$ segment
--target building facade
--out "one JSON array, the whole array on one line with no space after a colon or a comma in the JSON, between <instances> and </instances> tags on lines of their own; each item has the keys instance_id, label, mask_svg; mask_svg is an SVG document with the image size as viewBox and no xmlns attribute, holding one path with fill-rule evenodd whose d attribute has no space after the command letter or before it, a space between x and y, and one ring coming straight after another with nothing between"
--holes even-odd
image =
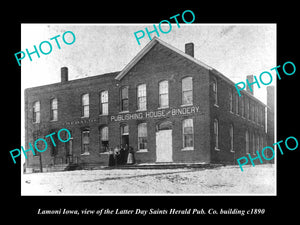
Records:
<instances>
[{"instance_id":1,"label":"building facade","mask_svg":"<svg viewBox=\"0 0 300 225\"><path fill-rule=\"evenodd\" d=\"M237 158L244 156L248 153L252 154L266 146L268 137L266 125L272 126L272 122L267 123L268 107L253 96L252 92L242 91L242 97L238 96L233 82L219 72L194 58L194 46L192 42L185 45L185 53L179 50L157 38L153 38L128 64L122 71L74 80L68 80L68 71L67 67L61 68L61 82L43 86L25 89L25 131L26 147L37 139L64 128L68 129L71 133L72 138L67 143L57 142L55 148L49 139L47 151L34 155L27 151L26 169L50 168L58 164L98 165L108 165L108 149L127 144L135 149L136 163L223 163L234 164ZM274 89L270 90L270 94L274 94Z\"/></svg>"}]
</instances>

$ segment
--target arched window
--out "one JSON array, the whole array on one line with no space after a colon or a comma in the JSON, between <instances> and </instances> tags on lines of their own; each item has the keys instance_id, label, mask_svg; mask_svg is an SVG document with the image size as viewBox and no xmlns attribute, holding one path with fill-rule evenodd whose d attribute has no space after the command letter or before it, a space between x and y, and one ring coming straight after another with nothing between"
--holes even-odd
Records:
<instances>
[{"instance_id":1,"label":"arched window","mask_svg":"<svg viewBox=\"0 0 300 225\"><path fill-rule=\"evenodd\" d=\"M218 121L216 118L214 121L214 136L215 146L215 150L219 150L219 126Z\"/></svg>"},{"instance_id":2,"label":"arched window","mask_svg":"<svg viewBox=\"0 0 300 225\"><path fill-rule=\"evenodd\" d=\"M230 124L230 151L233 152L234 152L234 128L232 124Z\"/></svg>"},{"instance_id":3,"label":"arched window","mask_svg":"<svg viewBox=\"0 0 300 225\"><path fill-rule=\"evenodd\" d=\"M50 120L53 121L57 121L58 119L58 103L57 98L52 98L54 99L51 99L50 103L51 107L50 114Z\"/></svg>"},{"instance_id":4,"label":"arched window","mask_svg":"<svg viewBox=\"0 0 300 225\"><path fill-rule=\"evenodd\" d=\"M40 101L37 101L33 103L33 122L36 123L40 123Z\"/></svg>"},{"instance_id":5,"label":"arched window","mask_svg":"<svg viewBox=\"0 0 300 225\"><path fill-rule=\"evenodd\" d=\"M182 124L183 130L183 148L193 148L194 146L194 134L193 123L193 119L185 119Z\"/></svg>"},{"instance_id":6,"label":"arched window","mask_svg":"<svg viewBox=\"0 0 300 225\"><path fill-rule=\"evenodd\" d=\"M189 105L193 104L193 81L192 77L186 77L182 79L182 105Z\"/></svg>"},{"instance_id":7,"label":"arched window","mask_svg":"<svg viewBox=\"0 0 300 225\"><path fill-rule=\"evenodd\" d=\"M168 81L164 80L166 81L163 81L159 82L159 107L162 108L168 108L169 106L169 86Z\"/></svg>"},{"instance_id":8,"label":"arched window","mask_svg":"<svg viewBox=\"0 0 300 225\"><path fill-rule=\"evenodd\" d=\"M89 94L83 94L82 97L81 102L82 100L82 117L89 117Z\"/></svg>"}]
</instances>

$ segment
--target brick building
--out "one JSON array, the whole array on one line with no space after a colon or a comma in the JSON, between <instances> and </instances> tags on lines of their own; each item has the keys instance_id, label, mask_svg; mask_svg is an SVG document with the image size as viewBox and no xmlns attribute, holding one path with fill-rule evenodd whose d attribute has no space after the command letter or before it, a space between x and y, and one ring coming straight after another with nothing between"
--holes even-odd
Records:
<instances>
[{"instance_id":1,"label":"brick building","mask_svg":"<svg viewBox=\"0 0 300 225\"><path fill-rule=\"evenodd\" d=\"M69 142L63 143L56 140L56 147L49 141L47 151L35 156L29 151L25 166L28 170L39 169L41 165L46 170L56 165L76 164L81 165L108 165L108 148L128 144L134 148L137 163L195 162L212 163L235 163L236 159L249 153L253 154L267 145L268 136L266 132L266 124L273 127L273 121L267 123L266 115L271 113L270 108L254 97L252 92L242 90L242 96L238 97L233 82L216 70L194 58L194 46L192 42L185 45L185 53L179 50L155 37L130 61L122 71L74 80L68 80L68 71L66 67L61 68L61 82L27 89L25 91L25 132L26 147L37 139L64 128L70 130L72 137ZM274 89L269 88L267 93L274 97Z\"/></svg>"}]
</instances>

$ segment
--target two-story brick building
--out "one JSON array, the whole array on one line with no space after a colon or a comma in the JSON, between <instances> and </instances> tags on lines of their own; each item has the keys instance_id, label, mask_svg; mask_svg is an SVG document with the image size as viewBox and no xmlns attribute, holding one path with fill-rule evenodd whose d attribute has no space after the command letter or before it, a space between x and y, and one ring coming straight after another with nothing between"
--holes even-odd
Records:
<instances>
[{"instance_id":1,"label":"two-story brick building","mask_svg":"<svg viewBox=\"0 0 300 225\"><path fill-rule=\"evenodd\" d=\"M25 89L25 111L26 147L37 139L64 128L70 130L72 137L68 143L57 142L56 148L49 141L48 150L35 156L29 153L25 164L28 170L42 167L46 169L58 164L107 165L108 161L108 148L128 144L134 148L137 163L164 163L179 162L190 163L194 162L211 163L234 163L235 159L258 150L267 145L266 121L267 107L248 91L242 91L242 96L238 97L232 81L211 67L194 58L194 43L187 43L183 52L155 37L132 59L122 71L73 80L68 80L68 68L61 68L61 82L43 86ZM274 89L270 89L269 94L274 96Z\"/></svg>"}]
</instances>

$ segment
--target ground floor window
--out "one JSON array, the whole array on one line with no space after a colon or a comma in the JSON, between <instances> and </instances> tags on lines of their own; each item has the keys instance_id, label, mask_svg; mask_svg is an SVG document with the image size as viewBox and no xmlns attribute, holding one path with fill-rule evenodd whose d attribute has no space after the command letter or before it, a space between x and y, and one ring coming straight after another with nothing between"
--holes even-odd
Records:
<instances>
[{"instance_id":1,"label":"ground floor window","mask_svg":"<svg viewBox=\"0 0 300 225\"><path fill-rule=\"evenodd\" d=\"M215 148L217 150L219 150L219 126L218 121L216 118L214 121L214 132Z\"/></svg>"},{"instance_id":2,"label":"ground floor window","mask_svg":"<svg viewBox=\"0 0 300 225\"><path fill-rule=\"evenodd\" d=\"M194 146L194 138L193 123L193 119L185 119L182 124L183 128L183 148L193 148Z\"/></svg>"},{"instance_id":3,"label":"ground floor window","mask_svg":"<svg viewBox=\"0 0 300 225\"><path fill-rule=\"evenodd\" d=\"M145 123L140 123L138 126L138 150L146 150L147 148L147 124Z\"/></svg>"},{"instance_id":4,"label":"ground floor window","mask_svg":"<svg viewBox=\"0 0 300 225\"><path fill-rule=\"evenodd\" d=\"M82 145L81 154L89 154L89 139L90 131L88 130L83 130L82 133Z\"/></svg>"},{"instance_id":5,"label":"ground floor window","mask_svg":"<svg viewBox=\"0 0 300 225\"><path fill-rule=\"evenodd\" d=\"M109 127L105 126L101 128L100 131L100 152L108 152L109 144L108 128Z\"/></svg>"}]
</instances>

